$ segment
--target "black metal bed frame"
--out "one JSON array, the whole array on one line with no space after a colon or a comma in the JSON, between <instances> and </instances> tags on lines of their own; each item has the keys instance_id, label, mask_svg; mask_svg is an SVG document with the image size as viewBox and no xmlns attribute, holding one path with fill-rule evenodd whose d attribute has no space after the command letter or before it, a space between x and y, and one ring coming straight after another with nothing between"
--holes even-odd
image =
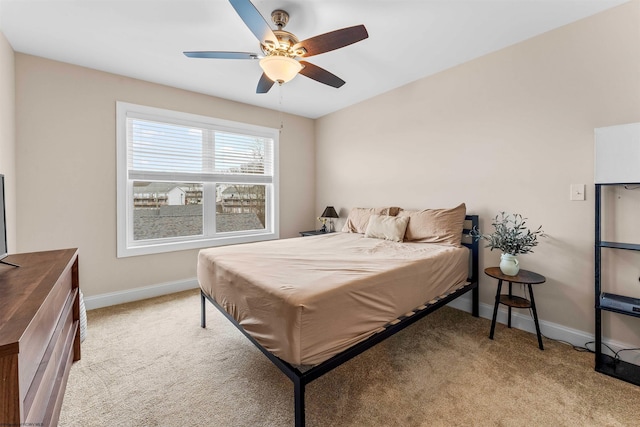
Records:
<instances>
[{"instance_id":1,"label":"black metal bed frame","mask_svg":"<svg viewBox=\"0 0 640 427\"><path fill-rule=\"evenodd\" d=\"M305 427L305 386L311 382L389 337L402 330L469 291L472 291L472 316L479 317L478 265L479 249L478 240L472 239L470 243L463 242L462 244L470 249L470 275L466 285L445 296L438 298L436 302L425 304L413 310L412 315L400 317L395 321L386 325L383 330L345 350L327 360L304 371L272 354L260 344L229 314L212 298L201 291L201 327L206 328L206 315L205 300L209 301L232 323L275 365L293 381L294 389L295 427ZM478 215L466 215L466 221L471 221L471 228L463 230L463 236L468 235L471 229L479 225Z\"/></svg>"}]
</instances>

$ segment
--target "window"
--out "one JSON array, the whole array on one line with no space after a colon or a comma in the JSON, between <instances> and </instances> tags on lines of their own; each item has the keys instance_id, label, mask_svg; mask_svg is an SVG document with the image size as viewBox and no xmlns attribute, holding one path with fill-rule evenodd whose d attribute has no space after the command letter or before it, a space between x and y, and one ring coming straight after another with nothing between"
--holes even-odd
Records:
<instances>
[{"instance_id":1,"label":"window","mask_svg":"<svg viewBox=\"0 0 640 427\"><path fill-rule=\"evenodd\" d=\"M274 239L278 238L278 177L277 168L278 130L167 110L117 102L117 256L122 257L230 244Z\"/></svg>"}]
</instances>

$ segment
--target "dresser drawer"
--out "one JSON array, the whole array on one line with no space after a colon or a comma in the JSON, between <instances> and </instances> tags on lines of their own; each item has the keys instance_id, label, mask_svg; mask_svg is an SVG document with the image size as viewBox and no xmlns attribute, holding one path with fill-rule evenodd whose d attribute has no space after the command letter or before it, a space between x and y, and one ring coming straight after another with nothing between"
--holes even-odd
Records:
<instances>
[{"instance_id":1,"label":"dresser drawer","mask_svg":"<svg viewBox=\"0 0 640 427\"><path fill-rule=\"evenodd\" d=\"M60 277L28 326L20 341L19 358L20 399L24 401L43 360L46 351L49 346L66 304L73 298L71 267L69 266Z\"/></svg>"},{"instance_id":2,"label":"dresser drawer","mask_svg":"<svg viewBox=\"0 0 640 427\"><path fill-rule=\"evenodd\" d=\"M51 396L54 391L62 367L63 371L72 349L73 339L79 322L73 320L73 305L79 291L75 290L69 296L59 320L32 382L27 392L23 403L25 423L40 423L46 420L46 414Z\"/></svg>"}]
</instances>

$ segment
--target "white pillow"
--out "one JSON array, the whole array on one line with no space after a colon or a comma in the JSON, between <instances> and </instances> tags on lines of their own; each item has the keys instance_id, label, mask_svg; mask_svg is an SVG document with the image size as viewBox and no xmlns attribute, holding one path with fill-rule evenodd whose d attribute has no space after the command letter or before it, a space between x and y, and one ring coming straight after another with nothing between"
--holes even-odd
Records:
<instances>
[{"instance_id":1,"label":"white pillow","mask_svg":"<svg viewBox=\"0 0 640 427\"><path fill-rule=\"evenodd\" d=\"M352 208L342 229L343 232L356 233L365 233L369 218L373 214L395 216L400 211L400 207L380 207L378 208Z\"/></svg>"},{"instance_id":2,"label":"white pillow","mask_svg":"<svg viewBox=\"0 0 640 427\"><path fill-rule=\"evenodd\" d=\"M404 236L409 220L409 216L399 217L374 214L370 216L364 236L370 238L376 238L399 242L403 241Z\"/></svg>"}]
</instances>

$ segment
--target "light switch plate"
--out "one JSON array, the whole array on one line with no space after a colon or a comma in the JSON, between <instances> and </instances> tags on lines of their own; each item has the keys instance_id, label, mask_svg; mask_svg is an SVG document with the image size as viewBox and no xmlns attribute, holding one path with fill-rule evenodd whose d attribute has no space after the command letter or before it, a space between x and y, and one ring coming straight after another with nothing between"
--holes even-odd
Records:
<instances>
[{"instance_id":1,"label":"light switch plate","mask_svg":"<svg viewBox=\"0 0 640 427\"><path fill-rule=\"evenodd\" d=\"M585 199L585 184L571 184L570 187L570 200L573 201L584 201Z\"/></svg>"}]
</instances>

